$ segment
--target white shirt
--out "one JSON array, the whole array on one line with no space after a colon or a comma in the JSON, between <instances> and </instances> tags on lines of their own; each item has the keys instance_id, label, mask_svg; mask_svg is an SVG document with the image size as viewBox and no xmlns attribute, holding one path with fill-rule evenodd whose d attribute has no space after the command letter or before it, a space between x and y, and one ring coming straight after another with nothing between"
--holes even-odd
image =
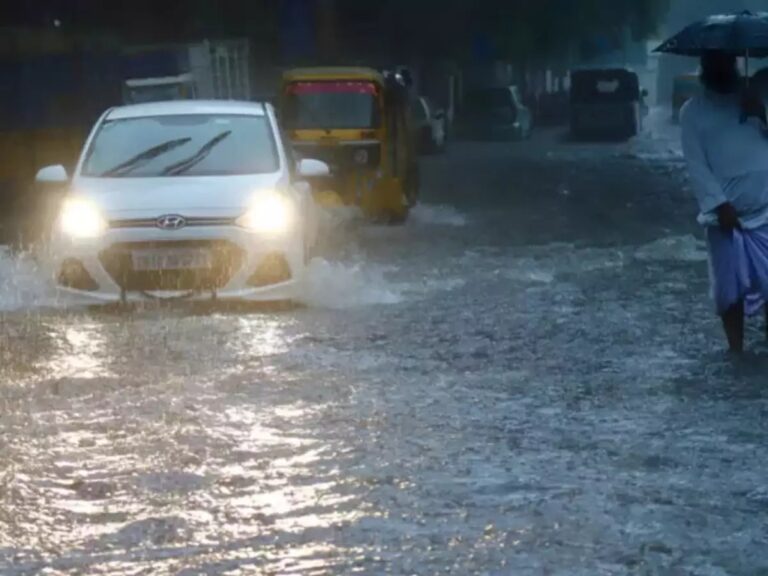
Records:
<instances>
[{"instance_id":1,"label":"white shirt","mask_svg":"<svg viewBox=\"0 0 768 576\"><path fill-rule=\"evenodd\" d=\"M745 123L740 122L740 104L738 95L719 95L706 90L687 103L681 111L682 143L683 151L689 170L692 187L700 208L699 222L706 226L718 224L714 208L728 201L734 206L745 229L753 229L768 224L768 137L762 123L754 118Z\"/></svg>"}]
</instances>

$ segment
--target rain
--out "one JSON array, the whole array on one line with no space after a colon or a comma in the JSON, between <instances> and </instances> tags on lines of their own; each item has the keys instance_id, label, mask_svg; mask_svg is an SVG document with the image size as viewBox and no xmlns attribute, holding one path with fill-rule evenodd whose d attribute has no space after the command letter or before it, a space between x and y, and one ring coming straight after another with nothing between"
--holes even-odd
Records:
<instances>
[{"instance_id":1,"label":"rain","mask_svg":"<svg viewBox=\"0 0 768 576\"><path fill-rule=\"evenodd\" d=\"M731 353L719 319L711 250L682 142L687 100L701 97L698 59L654 50L685 27L713 14L765 9L765 1L667 0L441 0L363 2L350 0L136 0L129 5L88 0L32 0L0 9L0 542L0 575L91 575L631 575L750 576L768 573L768 332L762 312L746 322L743 353ZM766 61L756 56L747 70L756 80Z\"/></svg>"}]
</instances>

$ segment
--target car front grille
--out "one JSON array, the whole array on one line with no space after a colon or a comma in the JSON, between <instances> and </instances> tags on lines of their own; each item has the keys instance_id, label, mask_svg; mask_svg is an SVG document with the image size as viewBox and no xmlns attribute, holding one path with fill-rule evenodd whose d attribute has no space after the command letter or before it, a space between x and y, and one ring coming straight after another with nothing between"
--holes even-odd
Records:
<instances>
[{"instance_id":1,"label":"car front grille","mask_svg":"<svg viewBox=\"0 0 768 576\"><path fill-rule=\"evenodd\" d=\"M245 259L245 251L227 240L203 240L201 241L177 241L118 243L100 253L99 258L103 267L120 288L125 291L169 291L214 290L222 288L228 283L235 273L241 269ZM190 269L134 270L132 254L134 250L160 249L171 251L175 249L202 249L211 251L211 268Z\"/></svg>"},{"instance_id":2,"label":"car front grille","mask_svg":"<svg viewBox=\"0 0 768 576\"><path fill-rule=\"evenodd\" d=\"M158 227L158 218L144 218L140 219L127 219L113 220L109 222L109 227L115 229L138 228L153 228ZM185 218L185 227L220 226L230 226L235 224L235 219L231 218L197 217Z\"/></svg>"}]
</instances>

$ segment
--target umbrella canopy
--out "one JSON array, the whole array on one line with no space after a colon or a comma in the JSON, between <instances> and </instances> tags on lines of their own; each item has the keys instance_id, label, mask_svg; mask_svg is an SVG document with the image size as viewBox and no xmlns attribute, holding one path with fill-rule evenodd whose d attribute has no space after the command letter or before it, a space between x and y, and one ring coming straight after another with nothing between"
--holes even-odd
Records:
<instances>
[{"instance_id":1,"label":"umbrella canopy","mask_svg":"<svg viewBox=\"0 0 768 576\"><path fill-rule=\"evenodd\" d=\"M699 56L708 51L721 51L737 56L762 58L768 56L768 12L753 13L747 10L738 14L714 15L690 25L655 49L659 52L689 56Z\"/></svg>"}]
</instances>

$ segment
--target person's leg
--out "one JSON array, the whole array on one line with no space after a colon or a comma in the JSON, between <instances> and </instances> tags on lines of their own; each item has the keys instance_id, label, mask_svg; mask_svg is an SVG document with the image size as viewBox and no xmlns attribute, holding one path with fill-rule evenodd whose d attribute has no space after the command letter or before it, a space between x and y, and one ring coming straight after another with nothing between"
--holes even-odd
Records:
<instances>
[{"instance_id":1,"label":"person's leg","mask_svg":"<svg viewBox=\"0 0 768 576\"><path fill-rule=\"evenodd\" d=\"M735 305L729 308L721 317L731 353L742 353L744 349L744 302L740 301Z\"/></svg>"},{"instance_id":2,"label":"person's leg","mask_svg":"<svg viewBox=\"0 0 768 576\"><path fill-rule=\"evenodd\" d=\"M713 297L719 313L731 352L741 353L744 348L745 305L743 294L747 291L745 286L744 275L739 268L740 259L739 254L740 246L735 243L733 232L726 232L717 227L708 227L707 232L707 239L710 268L710 277Z\"/></svg>"}]
</instances>

